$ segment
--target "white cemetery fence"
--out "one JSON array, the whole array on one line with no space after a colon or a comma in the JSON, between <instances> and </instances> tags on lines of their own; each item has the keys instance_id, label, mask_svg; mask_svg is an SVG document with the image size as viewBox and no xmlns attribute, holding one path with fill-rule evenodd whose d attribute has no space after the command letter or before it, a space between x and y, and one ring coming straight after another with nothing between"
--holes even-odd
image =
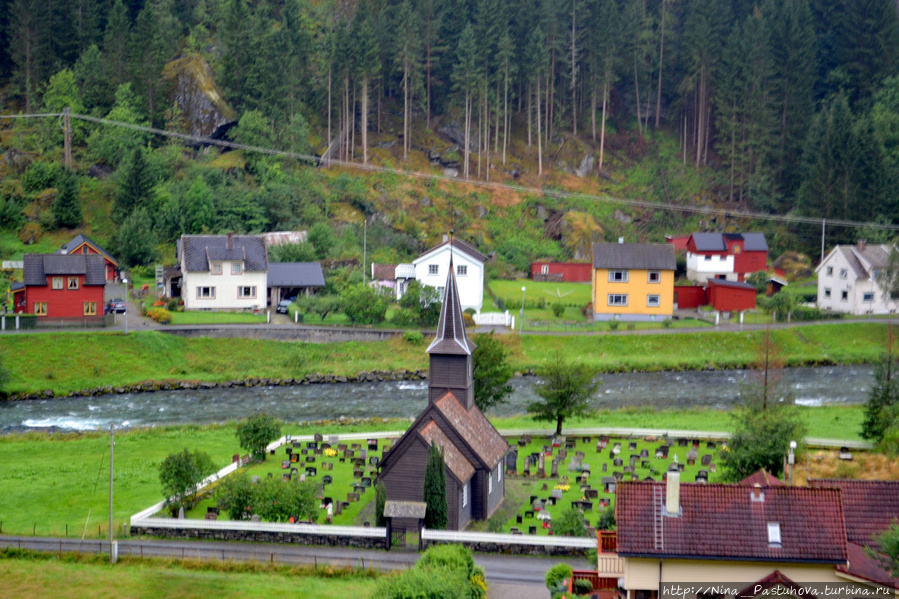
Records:
<instances>
[{"instance_id":1,"label":"white cemetery fence","mask_svg":"<svg viewBox=\"0 0 899 599\"><path fill-rule=\"evenodd\" d=\"M504 326L514 328L514 315L513 317L508 310L503 313L496 312L482 313L475 313L472 318L477 326Z\"/></svg>"}]
</instances>

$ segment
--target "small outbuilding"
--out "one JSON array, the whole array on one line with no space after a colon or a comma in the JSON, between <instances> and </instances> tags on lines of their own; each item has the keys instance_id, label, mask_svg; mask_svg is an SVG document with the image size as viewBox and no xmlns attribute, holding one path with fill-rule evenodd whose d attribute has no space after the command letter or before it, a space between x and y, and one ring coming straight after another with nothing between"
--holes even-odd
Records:
<instances>
[{"instance_id":1,"label":"small outbuilding","mask_svg":"<svg viewBox=\"0 0 899 599\"><path fill-rule=\"evenodd\" d=\"M301 295L312 295L317 291L324 288L325 284L321 263L316 262L291 262L287 263L268 263L267 283L270 305L275 306L283 299L292 298Z\"/></svg>"},{"instance_id":2,"label":"small outbuilding","mask_svg":"<svg viewBox=\"0 0 899 599\"><path fill-rule=\"evenodd\" d=\"M751 284L719 279L709 279L707 290L709 303L719 312L741 312L747 310L755 309L757 289Z\"/></svg>"}]
</instances>

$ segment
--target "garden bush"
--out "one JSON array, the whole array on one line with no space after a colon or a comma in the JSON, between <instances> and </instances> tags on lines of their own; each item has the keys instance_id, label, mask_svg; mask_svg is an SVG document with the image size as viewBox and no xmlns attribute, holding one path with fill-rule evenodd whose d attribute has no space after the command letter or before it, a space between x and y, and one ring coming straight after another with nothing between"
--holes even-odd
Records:
<instances>
[{"instance_id":1,"label":"garden bush","mask_svg":"<svg viewBox=\"0 0 899 599\"><path fill-rule=\"evenodd\" d=\"M163 307L152 307L146 311L146 316L161 324L168 324L172 322L172 317L170 312Z\"/></svg>"},{"instance_id":2,"label":"garden bush","mask_svg":"<svg viewBox=\"0 0 899 599\"><path fill-rule=\"evenodd\" d=\"M620 321L616 319L613 319L607 322L609 322L609 328L611 331L615 331L619 328L620 324Z\"/></svg>"},{"instance_id":3,"label":"garden bush","mask_svg":"<svg viewBox=\"0 0 899 599\"><path fill-rule=\"evenodd\" d=\"M422 556L413 568L397 576L382 580L374 594L376 599L486 599L486 586L483 569L475 566L473 556L470 550L458 545L437 545L429 548Z\"/></svg>"},{"instance_id":4,"label":"garden bush","mask_svg":"<svg viewBox=\"0 0 899 599\"><path fill-rule=\"evenodd\" d=\"M561 317L565 310L565 306L562 303L558 302L552 305L552 311L555 317L557 318Z\"/></svg>"},{"instance_id":5,"label":"garden bush","mask_svg":"<svg viewBox=\"0 0 899 599\"><path fill-rule=\"evenodd\" d=\"M565 590L563 585L564 581L570 578L573 571L570 565L566 564L557 564L549 569L545 575L545 583L551 594Z\"/></svg>"},{"instance_id":6,"label":"garden bush","mask_svg":"<svg viewBox=\"0 0 899 599\"><path fill-rule=\"evenodd\" d=\"M423 342L424 338L423 334L421 332L414 330L410 331L403 332L403 340L407 343L411 345L419 345Z\"/></svg>"},{"instance_id":7,"label":"garden bush","mask_svg":"<svg viewBox=\"0 0 899 599\"><path fill-rule=\"evenodd\" d=\"M593 586L591 581L587 579L576 579L573 584L573 592L578 595L583 595L590 594L593 590Z\"/></svg>"}]
</instances>

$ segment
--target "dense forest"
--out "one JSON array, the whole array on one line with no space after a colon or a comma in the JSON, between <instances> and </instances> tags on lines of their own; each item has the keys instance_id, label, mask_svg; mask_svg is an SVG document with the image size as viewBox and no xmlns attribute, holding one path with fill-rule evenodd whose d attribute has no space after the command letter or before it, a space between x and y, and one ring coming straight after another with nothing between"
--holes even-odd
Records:
<instances>
[{"instance_id":1,"label":"dense forest","mask_svg":"<svg viewBox=\"0 0 899 599\"><path fill-rule=\"evenodd\" d=\"M521 168L534 186L565 187L551 175L561 167L559 155L590 156L591 192L627 195L678 205L700 203L759 212L899 225L899 206L893 190L899 182L899 15L895 0L7 0L0 2L0 113L56 113L69 106L74 113L184 133L193 130L166 73L174 61L188 59L210 74L209 89L221 92L224 113L237 123L227 134L235 142L421 171L438 132L456 131L459 177L480 180L519 178ZM328 244L319 243L316 257L340 257L342 231L331 226L343 207L366 216L388 211L396 179L382 174L367 180L351 174L324 176L301 164L247 154L239 164L197 149L191 154L162 137L74 121L76 175L61 169L62 133L56 119L20 119L2 134L6 174L0 193L0 228L17 231L25 244L55 227L77 227L84 219L137 263L152 260L155 246L187 232L332 227ZM554 207L570 216L568 243L542 243L543 226L473 225L477 213L431 199L424 207L438 210L431 225L459 222L518 268L532 258L581 256L591 237L620 233L620 223L603 221L611 214L574 202ZM428 237L420 223L402 220L408 206L397 199L390 218L375 219L390 260L413 254ZM770 231L776 248L813 247L817 233L798 229ZM657 237L663 228L723 226L687 219L644 229L636 237ZM859 231L837 230L828 242L852 241ZM477 194L434 187L423 191L468 197ZM886 240L888 231L869 230L871 241ZM8 152L14 149L28 156L20 164ZM56 192L42 205L41 194L51 187ZM358 245L354 232L343 248Z\"/></svg>"}]
</instances>

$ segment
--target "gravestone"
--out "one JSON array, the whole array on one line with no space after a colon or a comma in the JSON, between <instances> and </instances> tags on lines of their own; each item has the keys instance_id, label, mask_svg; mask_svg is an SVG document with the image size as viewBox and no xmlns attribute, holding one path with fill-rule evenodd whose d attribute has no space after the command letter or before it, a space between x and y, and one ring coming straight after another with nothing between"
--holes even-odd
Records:
<instances>
[{"instance_id":1,"label":"gravestone","mask_svg":"<svg viewBox=\"0 0 899 599\"><path fill-rule=\"evenodd\" d=\"M838 459L846 461L852 461L853 456L848 447L841 447L838 455Z\"/></svg>"},{"instance_id":2,"label":"gravestone","mask_svg":"<svg viewBox=\"0 0 899 599\"><path fill-rule=\"evenodd\" d=\"M631 451L635 451L637 448L637 442L635 441L630 441L628 445L628 449Z\"/></svg>"},{"instance_id":3,"label":"gravestone","mask_svg":"<svg viewBox=\"0 0 899 599\"><path fill-rule=\"evenodd\" d=\"M701 465L706 466L707 466L711 463L712 455L710 454L706 454L701 457Z\"/></svg>"},{"instance_id":4,"label":"gravestone","mask_svg":"<svg viewBox=\"0 0 899 599\"><path fill-rule=\"evenodd\" d=\"M261 521L261 517L257 514L253 514L250 518L251 522L259 522Z\"/></svg>"},{"instance_id":5,"label":"gravestone","mask_svg":"<svg viewBox=\"0 0 899 599\"><path fill-rule=\"evenodd\" d=\"M359 496L357 493L353 492L349 492L347 495L347 501L350 503L354 503L359 501Z\"/></svg>"},{"instance_id":6,"label":"gravestone","mask_svg":"<svg viewBox=\"0 0 899 599\"><path fill-rule=\"evenodd\" d=\"M521 439L520 437L517 443L519 447L523 447L527 445L527 441L522 437Z\"/></svg>"},{"instance_id":7,"label":"gravestone","mask_svg":"<svg viewBox=\"0 0 899 599\"><path fill-rule=\"evenodd\" d=\"M352 443L350 446L350 448L354 451L360 450L361 448L361 444L357 443Z\"/></svg>"},{"instance_id":8,"label":"gravestone","mask_svg":"<svg viewBox=\"0 0 899 599\"><path fill-rule=\"evenodd\" d=\"M301 457L297 454L291 454L289 460L290 463L298 463L299 461L299 457Z\"/></svg>"},{"instance_id":9,"label":"gravestone","mask_svg":"<svg viewBox=\"0 0 899 599\"><path fill-rule=\"evenodd\" d=\"M611 502L609 498L604 498L599 500L599 505L603 507L604 509L609 507Z\"/></svg>"},{"instance_id":10,"label":"gravestone","mask_svg":"<svg viewBox=\"0 0 899 599\"><path fill-rule=\"evenodd\" d=\"M293 448L291 447L286 447L285 451L287 455L289 455L293 453Z\"/></svg>"},{"instance_id":11,"label":"gravestone","mask_svg":"<svg viewBox=\"0 0 899 599\"><path fill-rule=\"evenodd\" d=\"M509 474L513 474L517 472L517 463L518 455L517 450L511 449L505 456L505 471Z\"/></svg>"},{"instance_id":12,"label":"gravestone","mask_svg":"<svg viewBox=\"0 0 899 599\"><path fill-rule=\"evenodd\" d=\"M571 472L576 472L580 471L581 466L581 462L575 459L573 459L569 461L568 466L568 471Z\"/></svg>"},{"instance_id":13,"label":"gravestone","mask_svg":"<svg viewBox=\"0 0 899 599\"><path fill-rule=\"evenodd\" d=\"M528 534L531 535L536 535L537 527L535 526L529 526L528 530Z\"/></svg>"},{"instance_id":14,"label":"gravestone","mask_svg":"<svg viewBox=\"0 0 899 599\"><path fill-rule=\"evenodd\" d=\"M376 439L367 439L367 442L368 450L373 451L377 450L378 446L378 440Z\"/></svg>"},{"instance_id":15,"label":"gravestone","mask_svg":"<svg viewBox=\"0 0 899 599\"><path fill-rule=\"evenodd\" d=\"M716 471L716 465L713 463L709 465L709 468L710 472L715 473Z\"/></svg>"},{"instance_id":16,"label":"gravestone","mask_svg":"<svg viewBox=\"0 0 899 599\"><path fill-rule=\"evenodd\" d=\"M651 466L651 464L649 460L642 460L641 463L641 468L644 469L649 469Z\"/></svg>"},{"instance_id":17,"label":"gravestone","mask_svg":"<svg viewBox=\"0 0 899 599\"><path fill-rule=\"evenodd\" d=\"M603 462L602 467L602 472L607 472L608 464L605 462Z\"/></svg>"},{"instance_id":18,"label":"gravestone","mask_svg":"<svg viewBox=\"0 0 899 599\"><path fill-rule=\"evenodd\" d=\"M283 473L281 478L282 482L288 482L292 480L292 475L288 473Z\"/></svg>"},{"instance_id":19,"label":"gravestone","mask_svg":"<svg viewBox=\"0 0 899 599\"><path fill-rule=\"evenodd\" d=\"M642 480L645 482L653 482L656 480L651 476L647 476Z\"/></svg>"},{"instance_id":20,"label":"gravestone","mask_svg":"<svg viewBox=\"0 0 899 599\"><path fill-rule=\"evenodd\" d=\"M516 523L518 524L522 524L523 522L523 515L521 514L517 514L516 517Z\"/></svg>"},{"instance_id":21,"label":"gravestone","mask_svg":"<svg viewBox=\"0 0 899 599\"><path fill-rule=\"evenodd\" d=\"M305 448L301 448L300 451L303 456L308 455L309 450Z\"/></svg>"},{"instance_id":22,"label":"gravestone","mask_svg":"<svg viewBox=\"0 0 899 599\"><path fill-rule=\"evenodd\" d=\"M205 515L205 520L213 521L217 521L219 515L213 512L207 512Z\"/></svg>"},{"instance_id":23,"label":"gravestone","mask_svg":"<svg viewBox=\"0 0 899 599\"><path fill-rule=\"evenodd\" d=\"M314 441L316 444L321 443L323 439L323 435L318 432L316 432L313 437Z\"/></svg>"},{"instance_id":24,"label":"gravestone","mask_svg":"<svg viewBox=\"0 0 899 599\"><path fill-rule=\"evenodd\" d=\"M613 461L613 466L616 467L620 467L623 465L623 461L619 458L615 458Z\"/></svg>"},{"instance_id":25,"label":"gravestone","mask_svg":"<svg viewBox=\"0 0 899 599\"><path fill-rule=\"evenodd\" d=\"M362 470L354 470L353 475L354 478L362 478L363 474L364 476L364 471Z\"/></svg>"},{"instance_id":26,"label":"gravestone","mask_svg":"<svg viewBox=\"0 0 899 599\"><path fill-rule=\"evenodd\" d=\"M624 473L632 473L634 472L634 468L631 466L625 466L623 469Z\"/></svg>"},{"instance_id":27,"label":"gravestone","mask_svg":"<svg viewBox=\"0 0 899 599\"><path fill-rule=\"evenodd\" d=\"M333 449L330 443L324 442L320 444L320 449L325 450Z\"/></svg>"},{"instance_id":28,"label":"gravestone","mask_svg":"<svg viewBox=\"0 0 899 599\"><path fill-rule=\"evenodd\" d=\"M369 459L369 465L374 466L378 466L379 464L379 459L381 459L377 456L371 456Z\"/></svg>"},{"instance_id":29,"label":"gravestone","mask_svg":"<svg viewBox=\"0 0 899 599\"><path fill-rule=\"evenodd\" d=\"M329 435L329 442L331 446L337 445L339 442L339 436L335 435L331 435L330 437Z\"/></svg>"},{"instance_id":30,"label":"gravestone","mask_svg":"<svg viewBox=\"0 0 899 599\"><path fill-rule=\"evenodd\" d=\"M306 450L314 450L318 448L318 442L314 441L309 441L311 442L307 442Z\"/></svg>"},{"instance_id":31,"label":"gravestone","mask_svg":"<svg viewBox=\"0 0 899 599\"><path fill-rule=\"evenodd\" d=\"M322 478L322 483L325 485L332 484L332 476L330 475L324 475Z\"/></svg>"},{"instance_id":32,"label":"gravestone","mask_svg":"<svg viewBox=\"0 0 899 599\"><path fill-rule=\"evenodd\" d=\"M589 444L591 440L591 437L587 436L583 436L585 437L582 437L582 442L586 444Z\"/></svg>"},{"instance_id":33,"label":"gravestone","mask_svg":"<svg viewBox=\"0 0 899 599\"><path fill-rule=\"evenodd\" d=\"M581 451L577 451L575 454L576 460L577 458L580 462L581 461L585 458L585 453Z\"/></svg>"},{"instance_id":34,"label":"gravestone","mask_svg":"<svg viewBox=\"0 0 899 599\"><path fill-rule=\"evenodd\" d=\"M619 471L614 471L612 474L616 481L620 481L623 477L623 473Z\"/></svg>"},{"instance_id":35,"label":"gravestone","mask_svg":"<svg viewBox=\"0 0 899 599\"><path fill-rule=\"evenodd\" d=\"M694 461L699 458L698 450L695 446L688 451L687 455L687 459L693 459Z\"/></svg>"},{"instance_id":36,"label":"gravestone","mask_svg":"<svg viewBox=\"0 0 899 599\"><path fill-rule=\"evenodd\" d=\"M679 447L686 447L688 444L688 439L684 438L678 438L677 441Z\"/></svg>"},{"instance_id":37,"label":"gravestone","mask_svg":"<svg viewBox=\"0 0 899 599\"><path fill-rule=\"evenodd\" d=\"M701 478L708 479L708 471L704 469L700 469L697 473L696 477L697 479Z\"/></svg>"},{"instance_id":38,"label":"gravestone","mask_svg":"<svg viewBox=\"0 0 899 599\"><path fill-rule=\"evenodd\" d=\"M240 460L240 458L239 454L233 454L232 459L232 463L241 461Z\"/></svg>"},{"instance_id":39,"label":"gravestone","mask_svg":"<svg viewBox=\"0 0 899 599\"><path fill-rule=\"evenodd\" d=\"M362 477L361 482L363 487L371 487L372 483L372 478L370 477Z\"/></svg>"},{"instance_id":40,"label":"gravestone","mask_svg":"<svg viewBox=\"0 0 899 599\"><path fill-rule=\"evenodd\" d=\"M342 510L343 502L334 502L335 510L336 515L340 515L342 514Z\"/></svg>"},{"instance_id":41,"label":"gravestone","mask_svg":"<svg viewBox=\"0 0 899 599\"><path fill-rule=\"evenodd\" d=\"M307 456L305 460L306 463L315 463L316 461L316 457L314 456Z\"/></svg>"},{"instance_id":42,"label":"gravestone","mask_svg":"<svg viewBox=\"0 0 899 599\"><path fill-rule=\"evenodd\" d=\"M551 477L556 478L559 476L558 469L558 462L557 460L553 460L551 466Z\"/></svg>"},{"instance_id":43,"label":"gravestone","mask_svg":"<svg viewBox=\"0 0 899 599\"><path fill-rule=\"evenodd\" d=\"M561 459L566 459L568 454L568 451L563 449L564 450L560 450L558 457Z\"/></svg>"},{"instance_id":44,"label":"gravestone","mask_svg":"<svg viewBox=\"0 0 899 599\"><path fill-rule=\"evenodd\" d=\"M184 507L180 505L178 515L178 519L182 520L185 518L185 514Z\"/></svg>"},{"instance_id":45,"label":"gravestone","mask_svg":"<svg viewBox=\"0 0 899 599\"><path fill-rule=\"evenodd\" d=\"M273 478L273 474L274 473L270 472L267 475L268 480Z\"/></svg>"},{"instance_id":46,"label":"gravestone","mask_svg":"<svg viewBox=\"0 0 899 599\"><path fill-rule=\"evenodd\" d=\"M366 449L361 449L360 452L360 457L364 460L368 458L368 450Z\"/></svg>"},{"instance_id":47,"label":"gravestone","mask_svg":"<svg viewBox=\"0 0 899 599\"><path fill-rule=\"evenodd\" d=\"M254 475L251 480L254 485L259 483L261 479L260 476L256 476Z\"/></svg>"},{"instance_id":48,"label":"gravestone","mask_svg":"<svg viewBox=\"0 0 899 599\"><path fill-rule=\"evenodd\" d=\"M707 449L715 449L716 447L716 443L712 441L708 441L706 445Z\"/></svg>"},{"instance_id":49,"label":"gravestone","mask_svg":"<svg viewBox=\"0 0 899 599\"><path fill-rule=\"evenodd\" d=\"M629 456L630 460L630 465L633 467L639 459L639 455L635 454L632 454Z\"/></svg>"},{"instance_id":50,"label":"gravestone","mask_svg":"<svg viewBox=\"0 0 899 599\"><path fill-rule=\"evenodd\" d=\"M362 458L354 458L353 463L355 468L360 469L364 467L365 465L365 460Z\"/></svg>"},{"instance_id":51,"label":"gravestone","mask_svg":"<svg viewBox=\"0 0 899 599\"><path fill-rule=\"evenodd\" d=\"M695 465L695 458L689 457L688 457L686 465L691 466Z\"/></svg>"},{"instance_id":52,"label":"gravestone","mask_svg":"<svg viewBox=\"0 0 899 599\"><path fill-rule=\"evenodd\" d=\"M283 460L281 463L281 465L282 469L286 469L290 467L290 461L288 460Z\"/></svg>"},{"instance_id":53,"label":"gravestone","mask_svg":"<svg viewBox=\"0 0 899 599\"><path fill-rule=\"evenodd\" d=\"M640 454L639 454L641 458L647 458L649 457L649 453L647 449L646 450L645 448L641 450Z\"/></svg>"},{"instance_id":54,"label":"gravestone","mask_svg":"<svg viewBox=\"0 0 899 599\"><path fill-rule=\"evenodd\" d=\"M678 470L679 472L683 472L685 469L686 465L682 463L678 463L677 466L678 466Z\"/></svg>"},{"instance_id":55,"label":"gravestone","mask_svg":"<svg viewBox=\"0 0 899 599\"><path fill-rule=\"evenodd\" d=\"M290 474L294 475L298 473L298 468L294 467L290 469Z\"/></svg>"},{"instance_id":56,"label":"gravestone","mask_svg":"<svg viewBox=\"0 0 899 599\"><path fill-rule=\"evenodd\" d=\"M621 451L621 442L617 442L613 445L612 452L615 455L619 455Z\"/></svg>"},{"instance_id":57,"label":"gravestone","mask_svg":"<svg viewBox=\"0 0 899 599\"><path fill-rule=\"evenodd\" d=\"M566 440L565 444L565 448L568 449L574 449L576 445L576 441L574 440Z\"/></svg>"},{"instance_id":58,"label":"gravestone","mask_svg":"<svg viewBox=\"0 0 899 599\"><path fill-rule=\"evenodd\" d=\"M590 488L592 489L586 489L584 492L585 497L589 500L594 500L598 498L598 489L594 489Z\"/></svg>"},{"instance_id":59,"label":"gravestone","mask_svg":"<svg viewBox=\"0 0 899 599\"><path fill-rule=\"evenodd\" d=\"M348 447L346 444L338 444L339 445L337 447L338 451L343 452L347 451Z\"/></svg>"},{"instance_id":60,"label":"gravestone","mask_svg":"<svg viewBox=\"0 0 899 599\"><path fill-rule=\"evenodd\" d=\"M544 454L541 453L539 456L537 468L538 468L538 476L543 477L545 474L545 459Z\"/></svg>"},{"instance_id":61,"label":"gravestone","mask_svg":"<svg viewBox=\"0 0 899 599\"><path fill-rule=\"evenodd\" d=\"M530 457L526 455L525 459L523 471L523 475L526 477L530 476Z\"/></svg>"},{"instance_id":62,"label":"gravestone","mask_svg":"<svg viewBox=\"0 0 899 599\"><path fill-rule=\"evenodd\" d=\"M655 456L658 459L667 459L669 452L669 445L663 445L656 449Z\"/></svg>"},{"instance_id":63,"label":"gravestone","mask_svg":"<svg viewBox=\"0 0 899 599\"><path fill-rule=\"evenodd\" d=\"M526 510L524 514L525 518L530 518L530 519L534 518L534 511L532 510Z\"/></svg>"},{"instance_id":64,"label":"gravestone","mask_svg":"<svg viewBox=\"0 0 899 599\"><path fill-rule=\"evenodd\" d=\"M311 476L313 477L317 475L317 468L313 467L306 467L305 472L306 476Z\"/></svg>"},{"instance_id":65,"label":"gravestone","mask_svg":"<svg viewBox=\"0 0 899 599\"><path fill-rule=\"evenodd\" d=\"M591 467L589 463L584 463L582 464L581 465L581 469L582 473L584 473L589 476L591 469Z\"/></svg>"},{"instance_id":66,"label":"gravestone","mask_svg":"<svg viewBox=\"0 0 899 599\"><path fill-rule=\"evenodd\" d=\"M551 492L551 497L556 499L560 499L562 497L563 493L560 489L553 489Z\"/></svg>"},{"instance_id":67,"label":"gravestone","mask_svg":"<svg viewBox=\"0 0 899 599\"><path fill-rule=\"evenodd\" d=\"M356 494L360 495L360 496L364 494L367 487L366 487L362 485L354 485L353 489Z\"/></svg>"},{"instance_id":68,"label":"gravestone","mask_svg":"<svg viewBox=\"0 0 899 599\"><path fill-rule=\"evenodd\" d=\"M615 493L617 482L616 478L612 477L603 477L602 479L603 489L605 493Z\"/></svg>"},{"instance_id":69,"label":"gravestone","mask_svg":"<svg viewBox=\"0 0 899 599\"><path fill-rule=\"evenodd\" d=\"M323 455L323 450L320 446L318 449L313 450L313 454L317 456L319 456Z\"/></svg>"}]
</instances>

